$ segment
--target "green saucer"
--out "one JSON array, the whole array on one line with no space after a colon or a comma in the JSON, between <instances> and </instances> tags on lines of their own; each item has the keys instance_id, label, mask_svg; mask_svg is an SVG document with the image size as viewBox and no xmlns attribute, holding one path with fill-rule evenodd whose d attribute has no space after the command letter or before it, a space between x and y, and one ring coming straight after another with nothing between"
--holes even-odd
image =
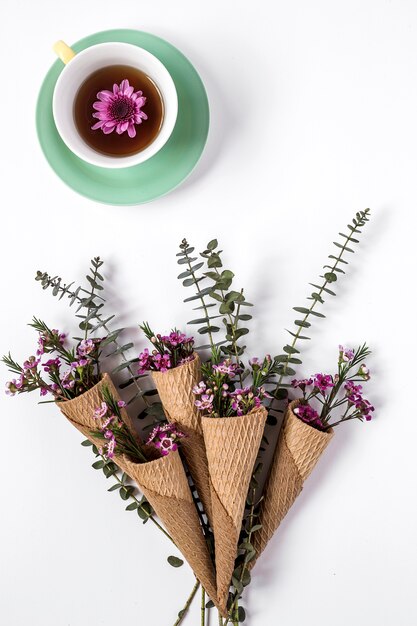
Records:
<instances>
[{"instance_id":1,"label":"green saucer","mask_svg":"<svg viewBox=\"0 0 417 626\"><path fill-rule=\"evenodd\" d=\"M124 42L140 46L155 55L166 66L174 81L178 95L178 118L172 135L163 148L154 156L144 163L121 169L108 169L91 165L78 158L65 145L57 131L52 114L52 96L57 79L64 66L60 60L56 61L47 74L41 88L37 103L36 122L38 137L43 151L51 167L64 182L77 192L93 200L114 205L134 205L147 202L166 194L179 185L190 173L200 158L206 142L209 125L209 110L207 97L204 86L197 72L181 52L167 42L149 33L125 29L117 29L96 33L79 41L71 47L77 52L95 44L106 42Z\"/></svg>"}]
</instances>

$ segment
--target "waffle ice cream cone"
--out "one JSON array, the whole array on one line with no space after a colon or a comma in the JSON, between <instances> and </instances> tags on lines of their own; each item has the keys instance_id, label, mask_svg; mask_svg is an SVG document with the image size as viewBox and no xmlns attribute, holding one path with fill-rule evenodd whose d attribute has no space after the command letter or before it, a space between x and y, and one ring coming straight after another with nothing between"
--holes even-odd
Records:
<instances>
[{"instance_id":1,"label":"waffle ice cream cone","mask_svg":"<svg viewBox=\"0 0 417 626\"><path fill-rule=\"evenodd\" d=\"M165 456L145 463L133 463L124 455L117 455L113 461L134 480L151 505L198 578L213 601L217 600L214 569L191 494L188 481L178 451ZM82 395L71 400L57 403L63 414L86 438L99 447L103 442L91 434L99 428L99 422L93 417L94 411L103 401L102 390L106 384L115 399L119 399L119 395L109 376L104 374L101 381ZM133 433L133 425L126 411L122 407L121 416Z\"/></svg>"},{"instance_id":2,"label":"waffle ice cream cone","mask_svg":"<svg viewBox=\"0 0 417 626\"><path fill-rule=\"evenodd\" d=\"M225 610L238 547L238 543L249 485L263 435L267 412L263 406L243 416L222 418L202 417L202 425L207 454L212 503L213 528L215 544L217 599L220 607Z\"/></svg>"},{"instance_id":3,"label":"waffle ice cream cone","mask_svg":"<svg viewBox=\"0 0 417 626\"><path fill-rule=\"evenodd\" d=\"M212 525L212 507L206 451L203 437L200 414L195 405L195 396L191 389L201 381L200 358L195 352L194 359L166 372L152 372L152 376L168 420L176 423L187 436L181 442L181 449L200 498L210 523Z\"/></svg>"},{"instance_id":4,"label":"waffle ice cream cone","mask_svg":"<svg viewBox=\"0 0 417 626\"><path fill-rule=\"evenodd\" d=\"M216 589L214 569L204 537L196 509L191 494L187 478L178 451L149 462L137 464L124 457L123 462L126 466L128 475L134 479L164 525L211 599L216 603Z\"/></svg>"},{"instance_id":5,"label":"waffle ice cream cone","mask_svg":"<svg viewBox=\"0 0 417 626\"><path fill-rule=\"evenodd\" d=\"M91 431L97 431L100 426L100 421L94 418L94 412L96 408L100 406L103 401L102 388L106 386L116 400L120 400L120 396L109 375L104 373L99 383L81 395L71 400L60 401L56 403L59 408L66 418L88 439L99 448L103 444L103 440L93 436ZM121 408L121 415L124 422L137 439L138 444L142 447L140 439L133 426L132 420L125 409ZM116 461L122 470L126 471L122 457L117 457Z\"/></svg>"},{"instance_id":6,"label":"waffle ice cream cone","mask_svg":"<svg viewBox=\"0 0 417 626\"><path fill-rule=\"evenodd\" d=\"M299 399L290 403L287 410L275 452L269 476L264 491L264 498L261 504L259 522L263 527L253 535L252 542L258 558L301 491L304 483L314 468L321 455L333 437L333 430L320 431L303 422L294 414L293 410L299 403ZM255 560L249 565L253 567Z\"/></svg>"}]
</instances>

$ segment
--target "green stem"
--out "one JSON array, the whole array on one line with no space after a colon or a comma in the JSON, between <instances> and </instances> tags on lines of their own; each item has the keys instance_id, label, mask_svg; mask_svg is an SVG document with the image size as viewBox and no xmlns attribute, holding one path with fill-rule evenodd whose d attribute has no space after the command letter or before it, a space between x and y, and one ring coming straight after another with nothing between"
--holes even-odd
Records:
<instances>
[{"instance_id":1,"label":"green stem","mask_svg":"<svg viewBox=\"0 0 417 626\"><path fill-rule=\"evenodd\" d=\"M232 331L232 340L231 342L233 347L235 359L238 366L240 362L238 351L237 341L235 335L235 331L237 330L238 322L238 317L240 310L240 303L238 303L236 315L234 320L230 312L226 314L229 321ZM218 278L221 278L221 274L219 273L218 268L213 268ZM223 301L225 301L225 293L222 288L220 291ZM243 387L243 382L241 373L239 377L241 387ZM243 294L243 289L241 289L241 294Z\"/></svg>"},{"instance_id":2,"label":"green stem","mask_svg":"<svg viewBox=\"0 0 417 626\"><path fill-rule=\"evenodd\" d=\"M174 626L179 626L188 612L190 606L197 592L200 585L199 581L197 579L196 582L184 606L181 610L178 615L178 617L174 624Z\"/></svg>"},{"instance_id":3,"label":"green stem","mask_svg":"<svg viewBox=\"0 0 417 626\"><path fill-rule=\"evenodd\" d=\"M211 334L210 325L209 314L207 306L203 295L201 295L201 290L199 286L199 283L196 277L195 273L192 268L192 264L190 260L189 254L184 249L184 253L187 260L188 269L193 279L202 304L205 315L207 319L207 325L209 329L207 334L208 334L210 344L213 350L217 349L216 348L212 333Z\"/></svg>"},{"instance_id":4,"label":"green stem","mask_svg":"<svg viewBox=\"0 0 417 626\"><path fill-rule=\"evenodd\" d=\"M327 425L326 430L333 428L341 423L348 421L352 419L357 419L357 415L353 414L347 417L346 416L346 412L345 412L344 416L338 421Z\"/></svg>"},{"instance_id":5,"label":"green stem","mask_svg":"<svg viewBox=\"0 0 417 626\"><path fill-rule=\"evenodd\" d=\"M234 626L238 623L239 595L236 590L231 610L227 619L225 626L233 620ZM253 533L252 528L254 524L255 499L256 489L253 487L251 497L251 504L249 518L249 526L248 541L250 545ZM238 582L242 583L245 574L247 569L248 562L248 556L246 553L242 568L241 574Z\"/></svg>"},{"instance_id":6,"label":"green stem","mask_svg":"<svg viewBox=\"0 0 417 626\"><path fill-rule=\"evenodd\" d=\"M218 622L219 626L224 626L223 619L221 614L219 610L218 615Z\"/></svg>"},{"instance_id":7,"label":"green stem","mask_svg":"<svg viewBox=\"0 0 417 626\"><path fill-rule=\"evenodd\" d=\"M323 293L329 283L329 282L326 278L318 292L318 298L314 299L307 313L305 314L301 324L296 332L290 347L294 348L299 338L304 326L303 325L308 319L317 304L320 300ZM346 249L361 225L363 224L358 223L350 233L342 247L339 254L334 263L333 267L326 273L334 273L342 261L343 254L345 253ZM287 359L283 364L283 371L278 381L273 394L276 394L282 383L283 378L287 376L286 372L289 366L289 359L293 356L289 353Z\"/></svg>"},{"instance_id":8,"label":"green stem","mask_svg":"<svg viewBox=\"0 0 417 626\"><path fill-rule=\"evenodd\" d=\"M235 602L234 619L233 626L239 626L238 611L238 600L237 598Z\"/></svg>"},{"instance_id":9,"label":"green stem","mask_svg":"<svg viewBox=\"0 0 417 626\"><path fill-rule=\"evenodd\" d=\"M91 285L91 291L90 289L89 300L91 297L91 301L90 303L87 307L87 317L89 314L91 309L94 308L95 290L94 285ZM98 270L96 266L94 264L93 277L93 282L96 282ZM85 333L84 336L86 340L88 336L89 327L88 329L89 323L90 322L85 322L85 330L84 328Z\"/></svg>"},{"instance_id":10,"label":"green stem","mask_svg":"<svg viewBox=\"0 0 417 626\"><path fill-rule=\"evenodd\" d=\"M204 587L201 587L201 626L205 626L205 591Z\"/></svg>"}]
</instances>

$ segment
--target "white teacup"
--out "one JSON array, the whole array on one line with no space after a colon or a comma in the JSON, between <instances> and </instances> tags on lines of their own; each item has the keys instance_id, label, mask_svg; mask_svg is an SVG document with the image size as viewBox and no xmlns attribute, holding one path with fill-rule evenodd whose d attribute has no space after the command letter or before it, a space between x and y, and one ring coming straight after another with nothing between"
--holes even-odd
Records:
<instances>
[{"instance_id":1,"label":"white teacup","mask_svg":"<svg viewBox=\"0 0 417 626\"><path fill-rule=\"evenodd\" d=\"M81 159L94 165L109 168L123 168L141 163L153 156L164 146L172 133L177 119L178 101L175 85L167 69L155 56L140 47L125 43L104 43L95 45L76 53L63 42L59 40L53 48L65 65L56 83L53 98L53 115L58 132L69 149ZM164 109L162 124L159 132L152 143L141 151L133 155L118 157L107 156L96 151L83 140L76 127L74 117L74 101L80 86L93 72L109 65L126 65L134 67L145 73L154 81L162 96Z\"/></svg>"}]
</instances>

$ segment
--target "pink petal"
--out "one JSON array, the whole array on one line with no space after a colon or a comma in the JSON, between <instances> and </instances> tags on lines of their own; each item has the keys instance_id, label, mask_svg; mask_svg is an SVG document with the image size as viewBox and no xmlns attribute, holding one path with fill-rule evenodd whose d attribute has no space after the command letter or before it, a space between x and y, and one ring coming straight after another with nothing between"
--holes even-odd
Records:
<instances>
[{"instance_id":1,"label":"pink petal","mask_svg":"<svg viewBox=\"0 0 417 626\"><path fill-rule=\"evenodd\" d=\"M108 122L106 122L103 124L102 129L105 134L109 134L113 131L115 127L115 123L112 121Z\"/></svg>"},{"instance_id":2,"label":"pink petal","mask_svg":"<svg viewBox=\"0 0 417 626\"><path fill-rule=\"evenodd\" d=\"M107 112L103 111L95 113L92 115L97 119L110 121Z\"/></svg>"},{"instance_id":3,"label":"pink petal","mask_svg":"<svg viewBox=\"0 0 417 626\"><path fill-rule=\"evenodd\" d=\"M96 123L91 127L92 130L96 130L102 127L104 122L100 121Z\"/></svg>"},{"instance_id":4,"label":"pink petal","mask_svg":"<svg viewBox=\"0 0 417 626\"><path fill-rule=\"evenodd\" d=\"M137 112L134 117L135 119L135 123L139 124L142 123L142 119L144 120L148 119L148 116L142 111Z\"/></svg>"},{"instance_id":5,"label":"pink petal","mask_svg":"<svg viewBox=\"0 0 417 626\"><path fill-rule=\"evenodd\" d=\"M107 90L103 90L97 93L97 98L105 102L108 102L113 100L113 94L111 91Z\"/></svg>"},{"instance_id":6,"label":"pink petal","mask_svg":"<svg viewBox=\"0 0 417 626\"><path fill-rule=\"evenodd\" d=\"M134 89L134 87L133 86L129 86L126 90L125 88L125 95L129 97L131 97L133 93Z\"/></svg>"},{"instance_id":7,"label":"pink petal","mask_svg":"<svg viewBox=\"0 0 417 626\"><path fill-rule=\"evenodd\" d=\"M130 123L128 127L128 134L130 138L134 138L136 135L136 131L135 127L133 123Z\"/></svg>"},{"instance_id":8,"label":"pink petal","mask_svg":"<svg viewBox=\"0 0 417 626\"><path fill-rule=\"evenodd\" d=\"M120 122L117 126L116 131L118 134L122 134L124 132L128 129L129 123L130 122L126 121L124 122Z\"/></svg>"},{"instance_id":9,"label":"pink petal","mask_svg":"<svg viewBox=\"0 0 417 626\"><path fill-rule=\"evenodd\" d=\"M119 86L116 84L114 84L113 87L113 94L116 95L119 93Z\"/></svg>"},{"instance_id":10,"label":"pink petal","mask_svg":"<svg viewBox=\"0 0 417 626\"><path fill-rule=\"evenodd\" d=\"M93 108L96 110L101 111L107 109L108 105L107 103L103 102L94 102L93 104Z\"/></svg>"},{"instance_id":11,"label":"pink petal","mask_svg":"<svg viewBox=\"0 0 417 626\"><path fill-rule=\"evenodd\" d=\"M129 81L126 79L125 79L121 82L120 87L120 92L124 95L126 95L126 91L129 87Z\"/></svg>"},{"instance_id":12,"label":"pink petal","mask_svg":"<svg viewBox=\"0 0 417 626\"><path fill-rule=\"evenodd\" d=\"M141 97L143 94L143 92L139 90L140 91L135 92L134 96L135 95L137 97Z\"/></svg>"},{"instance_id":13,"label":"pink petal","mask_svg":"<svg viewBox=\"0 0 417 626\"><path fill-rule=\"evenodd\" d=\"M143 96L139 97L138 97L136 101L136 107L143 107L146 102L146 97L141 97Z\"/></svg>"}]
</instances>

